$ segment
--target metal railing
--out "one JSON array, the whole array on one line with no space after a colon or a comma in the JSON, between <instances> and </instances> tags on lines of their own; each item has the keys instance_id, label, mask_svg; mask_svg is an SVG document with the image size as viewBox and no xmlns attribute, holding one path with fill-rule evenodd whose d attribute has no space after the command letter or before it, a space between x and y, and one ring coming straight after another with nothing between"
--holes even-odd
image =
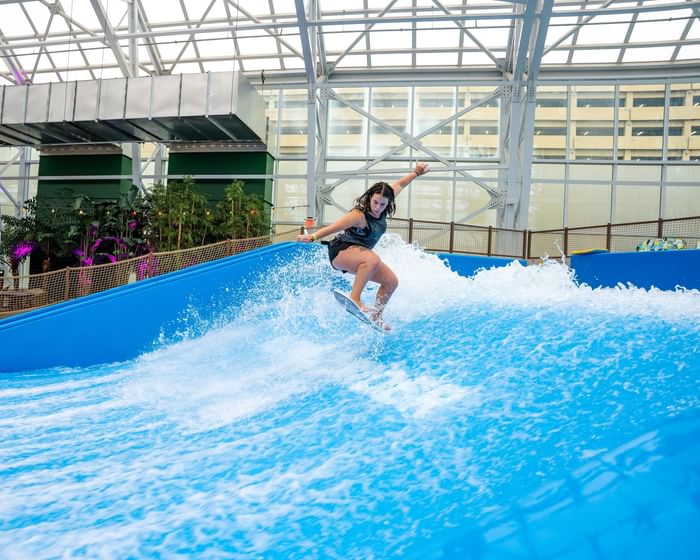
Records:
<instances>
[{"instance_id":1,"label":"metal railing","mask_svg":"<svg viewBox=\"0 0 700 560\"><path fill-rule=\"evenodd\" d=\"M604 225L536 231L526 230L512 230L499 228L409 219L390 218L388 231L398 234L408 243L415 243L431 252L459 253L529 259L537 259L549 256L569 256L575 251L595 249L605 249L611 252L634 252L639 245L649 239L664 238L683 239L687 249L697 249L700 242L700 216L687 218Z\"/></svg>"},{"instance_id":2,"label":"metal railing","mask_svg":"<svg viewBox=\"0 0 700 560\"><path fill-rule=\"evenodd\" d=\"M700 216L687 218L548 230L544 231L512 230L499 228L409 219L390 218L388 231L399 235L408 243L415 243L427 251L529 259L568 256L574 251L593 249L605 249L611 252L635 251L638 245L650 239L663 238L683 239L687 249L700 248ZM206 246L178 251L150 254L119 262L95 266L74 268L34 275L4 277L0 284L0 318L21 312L90 294L232 255L278 242L294 240L297 234L304 231L302 227L274 235L240 240L229 240Z\"/></svg>"},{"instance_id":3,"label":"metal railing","mask_svg":"<svg viewBox=\"0 0 700 560\"><path fill-rule=\"evenodd\" d=\"M299 232L295 230L268 236L236 240L228 240L206 246L176 251L153 253L122 261L100 265L71 268L40 274L4 277L0 282L0 318L21 312L91 294L171 272L283 241L294 240Z\"/></svg>"}]
</instances>

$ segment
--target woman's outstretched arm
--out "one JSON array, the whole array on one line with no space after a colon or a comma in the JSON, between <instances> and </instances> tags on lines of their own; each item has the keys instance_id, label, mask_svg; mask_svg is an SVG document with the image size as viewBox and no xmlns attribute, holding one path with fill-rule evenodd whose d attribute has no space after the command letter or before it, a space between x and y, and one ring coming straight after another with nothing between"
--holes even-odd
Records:
<instances>
[{"instance_id":1,"label":"woman's outstretched arm","mask_svg":"<svg viewBox=\"0 0 700 560\"><path fill-rule=\"evenodd\" d=\"M429 170L429 164L420 162L417 162L414 170L392 184L392 187L396 196L412 181L417 177L426 174Z\"/></svg>"},{"instance_id":2,"label":"woman's outstretched arm","mask_svg":"<svg viewBox=\"0 0 700 560\"><path fill-rule=\"evenodd\" d=\"M361 226L364 219L364 215L358 209L354 209L345 214L333 223L321 228L312 234L302 234L297 237L297 241L304 242L312 242L332 234L353 227Z\"/></svg>"}]
</instances>

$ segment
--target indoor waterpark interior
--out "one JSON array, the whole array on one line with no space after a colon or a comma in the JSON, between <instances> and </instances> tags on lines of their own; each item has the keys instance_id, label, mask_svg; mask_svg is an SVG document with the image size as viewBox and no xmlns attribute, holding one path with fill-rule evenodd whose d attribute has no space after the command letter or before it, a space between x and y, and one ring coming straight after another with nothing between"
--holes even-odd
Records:
<instances>
[{"instance_id":1,"label":"indoor waterpark interior","mask_svg":"<svg viewBox=\"0 0 700 560\"><path fill-rule=\"evenodd\" d=\"M69 558L536 560L695 559L700 548L700 115L700 0L244 0L0 0L0 558L10 560Z\"/></svg>"}]
</instances>

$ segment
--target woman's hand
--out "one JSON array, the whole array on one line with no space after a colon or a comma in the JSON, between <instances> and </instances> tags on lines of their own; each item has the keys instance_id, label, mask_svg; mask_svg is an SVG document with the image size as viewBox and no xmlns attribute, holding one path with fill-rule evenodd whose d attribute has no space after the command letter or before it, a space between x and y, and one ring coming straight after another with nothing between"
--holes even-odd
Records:
<instances>
[{"instance_id":1,"label":"woman's hand","mask_svg":"<svg viewBox=\"0 0 700 560\"><path fill-rule=\"evenodd\" d=\"M425 174L429 172L430 168L429 164L427 163L417 162L414 170L416 174L416 175L420 176Z\"/></svg>"},{"instance_id":2,"label":"woman's hand","mask_svg":"<svg viewBox=\"0 0 700 560\"><path fill-rule=\"evenodd\" d=\"M299 242L310 243L316 241L316 236L313 234L299 234L301 235L297 236L297 241Z\"/></svg>"}]
</instances>

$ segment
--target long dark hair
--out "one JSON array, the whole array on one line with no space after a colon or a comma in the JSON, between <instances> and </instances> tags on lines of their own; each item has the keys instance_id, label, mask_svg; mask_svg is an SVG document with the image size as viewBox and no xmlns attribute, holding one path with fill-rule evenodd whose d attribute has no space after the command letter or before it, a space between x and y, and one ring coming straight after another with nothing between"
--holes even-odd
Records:
<instances>
[{"instance_id":1,"label":"long dark hair","mask_svg":"<svg viewBox=\"0 0 700 560\"><path fill-rule=\"evenodd\" d=\"M392 217L396 210L395 203L395 193L392 187L386 182L381 181L376 183L355 200L355 204L354 208L367 213L370 209L370 201L373 195L378 194L388 199L388 203L386 208L383 212Z\"/></svg>"}]
</instances>

